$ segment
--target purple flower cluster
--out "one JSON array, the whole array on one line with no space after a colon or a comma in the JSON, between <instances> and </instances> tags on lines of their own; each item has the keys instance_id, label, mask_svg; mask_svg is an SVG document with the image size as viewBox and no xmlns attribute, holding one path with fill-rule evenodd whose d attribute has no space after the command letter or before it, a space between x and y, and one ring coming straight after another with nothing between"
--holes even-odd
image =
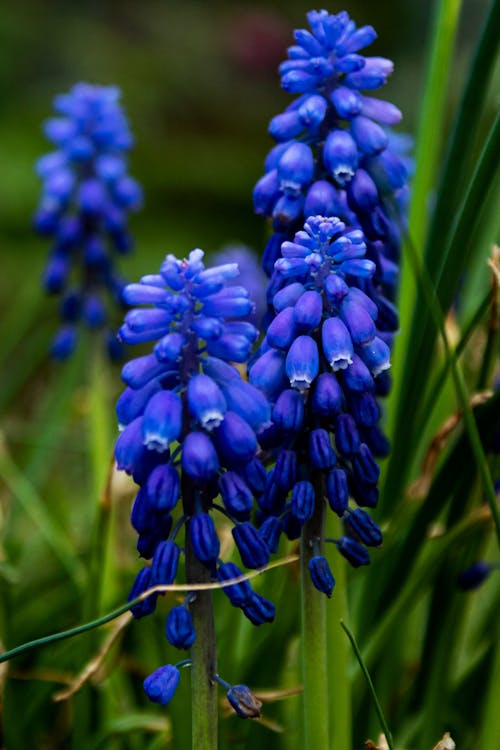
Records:
<instances>
[{"instance_id":1,"label":"purple flower cluster","mask_svg":"<svg viewBox=\"0 0 500 750\"><path fill-rule=\"evenodd\" d=\"M127 213L139 209L142 199L141 187L127 173L126 155L133 143L127 121L119 102L120 92L116 87L102 87L79 82L68 93L55 97L54 107L59 116L45 122L44 133L57 149L39 159L36 170L43 183L42 195L34 220L35 228L39 233L53 238L52 250L44 275L44 286L47 292L61 295L60 315L63 323L52 343L52 355L63 360L73 352L77 339L77 325L81 320L91 329L105 329L108 351L112 358L120 357L121 347L107 327L108 313L104 291L114 304L121 305L124 282L114 267L113 254L127 252L132 244L127 229Z\"/></svg>"},{"instance_id":2,"label":"purple flower cluster","mask_svg":"<svg viewBox=\"0 0 500 750\"><path fill-rule=\"evenodd\" d=\"M122 432L114 449L118 467L131 475L140 487L132 508L131 521L138 534L138 554L151 562L140 570L129 598L133 599L153 585L174 583L183 550L176 539L184 524L195 556L208 568L214 580L225 581L242 575L237 565L219 560L220 545L211 510L220 510L232 521L235 542L245 567L257 568L268 564L270 549L250 521L254 493L265 472L257 460L257 433L270 424L270 407L266 398L257 388L242 379L238 370L230 362L245 363L258 332L245 318L254 308L245 288L229 284L239 272L234 262L205 269L202 250L196 249L183 261L168 254L158 274L146 276L124 289L124 300L130 305L146 305L128 311L118 336L127 344L155 342L153 352L126 363L121 374L127 386L116 406ZM255 625L273 620L275 612L273 605L255 592L247 581L223 588L229 598ZM166 634L170 644L181 649L190 648L196 636L189 610L189 596L181 606L174 607L167 618ZM150 614L156 606L155 595L132 607L135 618ZM219 494L224 506L213 505ZM172 684L172 670L168 670L168 684Z\"/></svg>"},{"instance_id":3,"label":"purple flower cluster","mask_svg":"<svg viewBox=\"0 0 500 750\"><path fill-rule=\"evenodd\" d=\"M269 132L277 143L265 161L265 174L255 186L254 205L257 213L272 217L274 232L267 245L264 257L264 267L271 277L283 240L291 239L309 215L337 216L350 227L363 229L367 243L366 256L375 263L373 274L359 284L379 307L378 328L393 333L397 327L397 315L391 302L396 293L400 244L400 226L404 219L408 190L406 182L408 161L404 155L405 147L389 129L401 120L401 112L391 103L361 93L375 90L384 85L394 66L389 59L361 55L360 50L375 41L376 33L371 26L357 27L345 11L334 16L324 10L307 13L311 31L300 29L295 32L296 44L288 49L289 59L280 65L281 83L286 91L299 95L284 112L271 119Z\"/></svg>"},{"instance_id":4,"label":"purple flower cluster","mask_svg":"<svg viewBox=\"0 0 500 750\"><path fill-rule=\"evenodd\" d=\"M291 539L299 535L302 526L326 500L331 509L344 521L345 536L335 541L339 552L356 567L370 562L366 546L379 546L382 540L380 531L363 508L377 505L379 468L374 457L384 452L386 444L379 427L380 409L376 399L376 380L390 367L388 346L377 330L378 309L372 299L359 288L359 281L373 276L376 264L367 258L363 233L358 229L348 230L340 219L317 216L309 219L293 240L284 242L274 268L282 282L272 297L274 315L249 374L250 381L267 395L273 406L271 426L260 435L261 444L276 461L268 475L264 493L258 498L262 527L275 529L278 537L282 529ZM312 580L319 589L330 595L334 584L324 559L319 554L310 562ZM359 507L352 509L349 503L350 497Z\"/></svg>"}]
</instances>

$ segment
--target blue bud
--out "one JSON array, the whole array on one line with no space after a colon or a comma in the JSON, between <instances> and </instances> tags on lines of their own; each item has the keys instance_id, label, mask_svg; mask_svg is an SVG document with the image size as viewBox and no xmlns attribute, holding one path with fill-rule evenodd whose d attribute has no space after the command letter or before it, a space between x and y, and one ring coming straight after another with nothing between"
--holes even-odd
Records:
<instances>
[{"instance_id":1,"label":"blue bud","mask_svg":"<svg viewBox=\"0 0 500 750\"><path fill-rule=\"evenodd\" d=\"M249 603L253 596L253 591L249 582L246 580L233 584L222 589L231 602L232 606L242 607ZM217 570L217 577L220 583L233 579L238 578L242 576L242 572L236 564L229 562L220 564Z\"/></svg>"},{"instance_id":2,"label":"blue bud","mask_svg":"<svg viewBox=\"0 0 500 750\"><path fill-rule=\"evenodd\" d=\"M352 364L354 355L353 343L349 331L344 323L337 317L332 317L326 319L323 323L321 331L322 339L322 347L326 360L334 371L345 370Z\"/></svg>"},{"instance_id":3,"label":"blue bud","mask_svg":"<svg viewBox=\"0 0 500 750\"><path fill-rule=\"evenodd\" d=\"M180 333L172 332L164 336L154 347L154 354L159 362L163 363L173 364L181 357L183 348L186 344L186 340Z\"/></svg>"},{"instance_id":4,"label":"blue bud","mask_svg":"<svg viewBox=\"0 0 500 750\"><path fill-rule=\"evenodd\" d=\"M268 563L270 553L268 547L250 522L244 522L233 527L232 533L243 563L247 568L254 569L264 567Z\"/></svg>"},{"instance_id":5,"label":"blue bud","mask_svg":"<svg viewBox=\"0 0 500 750\"><path fill-rule=\"evenodd\" d=\"M335 585L335 580L331 572L328 562L325 557L317 555L310 559L308 566L313 584L319 591L326 594L330 599Z\"/></svg>"},{"instance_id":6,"label":"blue bud","mask_svg":"<svg viewBox=\"0 0 500 750\"><path fill-rule=\"evenodd\" d=\"M121 375L125 383L130 387L134 389L139 389L143 387L152 380L165 373L165 365L159 361L154 354L150 354L133 359L124 365Z\"/></svg>"},{"instance_id":7,"label":"blue bud","mask_svg":"<svg viewBox=\"0 0 500 750\"><path fill-rule=\"evenodd\" d=\"M128 601L132 601L154 585L151 582L151 567L145 566L138 573L128 597ZM140 602L132 606L130 610L136 619L152 614L156 608L157 594L152 594Z\"/></svg>"},{"instance_id":8,"label":"blue bud","mask_svg":"<svg viewBox=\"0 0 500 750\"><path fill-rule=\"evenodd\" d=\"M279 349L288 350L297 335L297 331L294 325L294 307L286 307L277 314L270 324L267 330L266 335L267 342L273 347Z\"/></svg>"},{"instance_id":9,"label":"blue bud","mask_svg":"<svg viewBox=\"0 0 500 750\"><path fill-rule=\"evenodd\" d=\"M353 418L348 414L341 414L336 418L335 425L335 440L337 451L347 458L352 458L359 449L361 443L358 430Z\"/></svg>"},{"instance_id":10,"label":"blue bud","mask_svg":"<svg viewBox=\"0 0 500 750\"><path fill-rule=\"evenodd\" d=\"M188 406L191 413L202 427L210 431L219 426L223 419L226 411L226 402L223 394L219 387L209 376L202 374L195 374L189 381L187 391Z\"/></svg>"},{"instance_id":11,"label":"blue bud","mask_svg":"<svg viewBox=\"0 0 500 750\"><path fill-rule=\"evenodd\" d=\"M319 355L316 343L310 336L302 335L296 338L289 350L286 359L286 373L290 381L291 387L300 390L307 390L317 375L319 368Z\"/></svg>"},{"instance_id":12,"label":"blue bud","mask_svg":"<svg viewBox=\"0 0 500 750\"><path fill-rule=\"evenodd\" d=\"M380 470L369 448L366 444L362 443L352 460L353 468L360 481L366 484L376 484L380 474Z\"/></svg>"},{"instance_id":13,"label":"blue bud","mask_svg":"<svg viewBox=\"0 0 500 750\"><path fill-rule=\"evenodd\" d=\"M293 309L293 317L295 325L301 332L308 332L313 330L320 324L323 313L323 301L321 295L316 291L312 290L305 292L297 301Z\"/></svg>"},{"instance_id":14,"label":"blue bud","mask_svg":"<svg viewBox=\"0 0 500 750\"><path fill-rule=\"evenodd\" d=\"M291 511L294 517L303 524L312 517L314 511L315 495L314 488L311 482L307 481L299 481L293 488L291 498Z\"/></svg>"},{"instance_id":15,"label":"blue bud","mask_svg":"<svg viewBox=\"0 0 500 750\"><path fill-rule=\"evenodd\" d=\"M314 387L311 403L311 407L313 412L322 416L329 417L336 415L342 411L344 399L343 392L335 376L328 373L322 373L317 377Z\"/></svg>"},{"instance_id":16,"label":"blue bud","mask_svg":"<svg viewBox=\"0 0 500 750\"><path fill-rule=\"evenodd\" d=\"M241 379L235 379L223 386L223 392L229 409L237 414L248 423L253 430L257 431L270 423L270 413L271 409L268 401L262 392L253 385Z\"/></svg>"},{"instance_id":17,"label":"blue bud","mask_svg":"<svg viewBox=\"0 0 500 750\"><path fill-rule=\"evenodd\" d=\"M227 691L226 695L227 699L239 717L244 719L251 718L259 718L261 715L262 702L258 699L246 685L234 685Z\"/></svg>"},{"instance_id":18,"label":"blue bud","mask_svg":"<svg viewBox=\"0 0 500 750\"><path fill-rule=\"evenodd\" d=\"M373 376L376 377L386 370L390 368L390 347L380 338L376 335L372 340L360 348L359 353L361 358L369 369Z\"/></svg>"},{"instance_id":19,"label":"blue bud","mask_svg":"<svg viewBox=\"0 0 500 750\"><path fill-rule=\"evenodd\" d=\"M372 317L363 305L359 303L358 299L354 298L349 294L343 300L341 304L341 316L350 333L353 344L362 345L371 341L375 335L375 326Z\"/></svg>"},{"instance_id":20,"label":"blue bud","mask_svg":"<svg viewBox=\"0 0 500 750\"><path fill-rule=\"evenodd\" d=\"M364 547L353 539L349 537L343 536L336 543L337 548L341 554L345 557L352 566L356 568L365 565L369 564L370 560L369 554L365 547Z\"/></svg>"},{"instance_id":21,"label":"blue bud","mask_svg":"<svg viewBox=\"0 0 500 750\"><path fill-rule=\"evenodd\" d=\"M362 98L357 92L345 87L340 86L335 88L330 95L330 99L336 110L340 118L351 119L362 112Z\"/></svg>"},{"instance_id":22,"label":"blue bud","mask_svg":"<svg viewBox=\"0 0 500 750\"><path fill-rule=\"evenodd\" d=\"M142 487L137 494L132 507L131 514L131 523L134 529L139 533L144 533L153 531L155 523L155 509L150 502L144 487Z\"/></svg>"},{"instance_id":23,"label":"blue bud","mask_svg":"<svg viewBox=\"0 0 500 750\"><path fill-rule=\"evenodd\" d=\"M276 461L273 478L276 485L283 491L287 491L292 487L296 480L298 467L297 466L297 455L295 451L287 450L281 450Z\"/></svg>"},{"instance_id":24,"label":"blue bud","mask_svg":"<svg viewBox=\"0 0 500 750\"><path fill-rule=\"evenodd\" d=\"M142 433L144 443L149 450L154 450L161 453L167 450L171 442L176 441L180 436L182 425L182 402L177 394L170 391L162 390L153 395L146 406L142 422Z\"/></svg>"},{"instance_id":25,"label":"blue bud","mask_svg":"<svg viewBox=\"0 0 500 750\"><path fill-rule=\"evenodd\" d=\"M293 111L289 112L285 112L276 116L271 119L268 129L269 134L278 142L288 141L290 139L300 134L304 128L304 124L300 119L298 111Z\"/></svg>"},{"instance_id":26,"label":"blue bud","mask_svg":"<svg viewBox=\"0 0 500 750\"><path fill-rule=\"evenodd\" d=\"M127 474L132 474L136 466L140 461L145 450L142 439L142 417L137 417L125 428L118 438L115 448L115 456L118 470L124 470Z\"/></svg>"},{"instance_id":27,"label":"blue bud","mask_svg":"<svg viewBox=\"0 0 500 750\"><path fill-rule=\"evenodd\" d=\"M245 615L253 624L257 626L267 622L271 622L275 619L276 610L274 604L257 593L254 592L252 597L246 605L242 607L242 610Z\"/></svg>"},{"instance_id":28,"label":"blue bud","mask_svg":"<svg viewBox=\"0 0 500 750\"><path fill-rule=\"evenodd\" d=\"M295 303L305 291L305 287L299 282L292 282L279 291L274 294L273 299L273 304L276 314L288 307L293 307Z\"/></svg>"},{"instance_id":29,"label":"blue bud","mask_svg":"<svg viewBox=\"0 0 500 750\"><path fill-rule=\"evenodd\" d=\"M279 541L283 529L281 520L277 517L272 515L264 520L258 531L259 534L263 540L270 552L274 554L278 551Z\"/></svg>"},{"instance_id":30,"label":"blue bud","mask_svg":"<svg viewBox=\"0 0 500 750\"><path fill-rule=\"evenodd\" d=\"M325 281L325 291L328 298L335 305L339 304L346 296L350 292L350 288L340 276L336 274L330 274Z\"/></svg>"},{"instance_id":31,"label":"blue bud","mask_svg":"<svg viewBox=\"0 0 500 750\"><path fill-rule=\"evenodd\" d=\"M323 156L323 160L326 168L337 184L341 187L347 185L354 175L358 165L358 150L355 142L348 132L344 130L334 130L327 136L324 147Z\"/></svg>"},{"instance_id":32,"label":"blue bud","mask_svg":"<svg viewBox=\"0 0 500 750\"><path fill-rule=\"evenodd\" d=\"M347 194L349 205L354 212L372 212L379 205L380 201L376 185L368 173L363 169L358 169L356 173L347 188Z\"/></svg>"},{"instance_id":33,"label":"blue bud","mask_svg":"<svg viewBox=\"0 0 500 750\"><path fill-rule=\"evenodd\" d=\"M370 392L374 390L374 382L369 370L359 356L355 354L352 362L347 369L342 372L344 386L348 391L358 393L366 391Z\"/></svg>"},{"instance_id":34,"label":"blue bud","mask_svg":"<svg viewBox=\"0 0 500 750\"><path fill-rule=\"evenodd\" d=\"M383 85L393 70L393 64L390 60L379 57L365 57L365 65L361 70L348 74L344 80L344 84L350 88L357 89L377 89Z\"/></svg>"},{"instance_id":35,"label":"blue bud","mask_svg":"<svg viewBox=\"0 0 500 750\"><path fill-rule=\"evenodd\" d=\"M362 96L362 114L385 125L396 125L402 120L402 112L393 104L379 99L366 96Z\"/></svg>"},{"instance_id":36,"label":"blue bud","mask_svg":"<svg viewBox=\"0 0 500 750\"><path fill-rule=\"evenodd\" d=\"M297 111L300 121L310 132L314 132L320 126L324 119L327 112L327 102L324 97L316 94L306 98Z\"/></svg>"},{"instance_id":37,"label":"blue bud","mask_svg":"<svg viewBox=\"0 0 500 750\"><path fill-rule=\"evenodd\" d=\"M472 590L478 588L489 576L492 570L492 566L485 562L481 561L475 563L459 574L457 582L459 587L464 591Z\"/></svg>"},{"instance_id":38,"label":"blue bud","mask_svg":"<svg viewBox=\"0 0 500 750\"><path fill-rule=\"evenodd\" d=\"M270 215L272 211L279 194L279 182L277 169L272 169L263 176L256 184L253 191L253 199L254 209L256 214Z\"/></svg>"},{"instance_id":39,"label":"blue bud","mask_svg":"<svg viewBox=\"0 0 500 750\"><path fill-rule=\"evenodd\" d=\"M62 361L66 359L72 354L76 347L77 339L77 333L74 327L68 325L60 328L51 341L50 350L51 355L54 359Z\"/></svg>"},{"instance_id":40,"label":"blue bud","mask_svg":"<svg viewBox=\"0 0 500 750\"><path fill-rule=\"evenodd\" d=\"M266 471L261 462L256 457L241 468L240 472L245 479L251 489L257 494L262 493L265 489L267 476Z\"/></svg>"},{"instance_id":41,"label":"blue bud","mask_svg":"<svg viewBox=\"0 0 500 750\"><path fill-rule=\"evenodd\" d=\"M174 508L179 498L180 486L178 472L170 463L158 465L150 474L144 487L151 506L161 511L168 512Z\"/></svg>"},{"instance_id":42,"label":"blue bud","mask_svg":"<svg viewBox=\"0 0 500 750\"><path fill-rule=\"evenodd\" d=\"M326 494L328 502L332 510L341 518L348 508L349 494L349 490L346 472L344 469L334 468L327 474L326 489Z\"/></svg>"},{"instance_id":43,"label":"blue bud","mask_svg":"<svg viewBox=\"0 0 500 750\"><path fill-rule=\"evenodd\" d=\"M166 624L166 636L169 643L176 648L181 649L188 649L192 646L196 639L196 633L193 624L192 618L190 613L186 606L177 606L172 608L167 617Z\"/></svg>"},{"instance_id":44,"label":"blue bud","mask_svg":"<svg viewBox=\"0 0 500 750\"><path fill-rule=\"evenodd\" d=\"M383 540L380 529L367 512L357 507L344 518L344 523L349 532L357 537L364 545L377 547L381 545Z\"/></svg>"},{"instance_id":45,"label":"blue bud","mask_svg":"<svg viewBox=\"0 0 500 750\"><path fill-rule=\"evenodd\" d=\"M154 553L151 570L151 579L153 584L169 585L174 582L177 572L180 551L177 545L171 541L162 541L157 546Z\"/></svg>"},{"instance_id":46,"label":"blue bud","mask_svg":"<svg viewBox=\"0 0 500 750\"><path fill-rule=\"evenodd\" d=\"M200 483L205 483L217 473L220 465L217 453L209 437L204 433L195 431L189 433L184 440L182 452L182 467L191 478Z\"/></svg>"},{"instance_id":47,"label":"blue bud","mask_svg":"<svg viewBox=\"0 0 500 750\"><path fill-rule=\"evenodd\" d=\"M238 520L245 520L248 518L253 506L253 497L252 493L243 479L235 471L228 471L219 478L219 487L224 504L228 512Z\"/></svg>"},{"instance_id":48,"label":"blue bud","mask_svg":"<svg viewBox=\"0 0 500 750\"><path fill-rule=\"evenodd\" d=\"M273 222L273 228L277 231L283 231L300 218L303 212L304 198L301 193L297 195L288 193L279 198L276 203L272 212Z\"/></svg>"},{"instance_id":49,"label":"blue bud","mask_svg":"<svg viewBox=\"0 0 500 750\"><path fill-rule=\"evenodd\" d=\"M255 434L246 421L236 413L231 411L227 411L223 421L214 431L214 440L219 455L224 464L230 468L235 468L245 463L253 458L257 450L257 442Z\"/></svg>"},{"instance_id":50,"label":"blue bud","mask_svg":"<svg viewBox=\"0 0 500 750\"><path fill-rule=\"evenodd\" d=\"M240 377L238 372L234 367L220 359L215 357L207 357L203 359L202 365L204 373L209 376L220 385L224 385L235 379L239 380Z\"/></svg>"},{"instance_id":51,"label":"blue bud","mask_svg":"<svg viewBox=\"0 0 500 750\"><path fill-rule=\"evenodd\" d=\"M353 119L350 126L351 134L361 150L365 153L370 155L374 155L382 151L387 147L388 141L388 136L384 130L370 119L362 116L358 116Z\"/></svg>"},{"instance_id":52,"label":"blue bud","mask_svg":"<svg viewBox=\"0 0 500 750\"><path fill-rule=\"evenodd\" d=\"M190 519L189 526L190 536L195 556L203 563L208 564L216 562L220 549L220 544L213 520L207 513L198 513Z\"/></svg>"},{"instance_id":53,"label":"blue bud","mask_svg":"<svg viewBox=\"0 0 500 750\"><path fill-rule=\"evenodd\" d=\"M153 702L163 705L167 705L173 697L180 679L180 672L174 665L167 665L158 669L150 675L144 681L144 689L149 699Z\"/></svg>"},{"instance_id":54,"label":"blue bud","mask_svg":"<svg viewBox=\"0 0 500 750\"><path fill-rule=\"evenodd\" d=\"M289 432L298 432L302 426L304 415L304 402L303 397L298 391L291 389L285 389L279 396L274 406L272 414L272 418L275 425L284 431Z\"/></svg>"},{"instance_id":55,"label":"blue bud","mask_svg":"<svg viewBox=\"0 0 500 750\"><path fill-rule=\"evenodd\" d=\"M313 467L319 469L328 469L334 466L336 462L336 458L335 453L331 445L329 433L325 429L319 428L311 431L309 435L309 456Z\"/></svg>"},{"instance_id":56,"label":"blue bud","mask_svg":"<svg viewBox=\"0 0 500 750\"><path fill-rule=\"evenodd\" d=\"M376 425L380 418L380 408L376 399L370 392L365 391L358 394L350 393L350 410L355 419L356 423L361 427L372 427Z\"/></svg>"},{"instance_id":57,"label":"blue bud","mask_svg":"<svg viewBox=\"0 0 500 750\"><path fill-rule=\"evenodd\" d=\"M273 397L287 387L285 367L285 355L281 352L271 349L257 359L250 369L249 374L249 378L250 382L265 394L269 399L273 400Z\"/></svg>"}]
</instances>

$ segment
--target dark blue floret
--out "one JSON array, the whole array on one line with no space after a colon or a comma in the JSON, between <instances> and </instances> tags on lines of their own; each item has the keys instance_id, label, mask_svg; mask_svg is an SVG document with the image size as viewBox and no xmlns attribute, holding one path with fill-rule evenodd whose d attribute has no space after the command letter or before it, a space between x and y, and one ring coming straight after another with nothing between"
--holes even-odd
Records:
<instances>
[{"instance_id":1,"label":"dark blue floret","mask_svg":"<svg viewBox=\"0 0 500 750\"><path fill-rule=\"evenodd\" d=\"M254 592L252 597L246 605L241 608L247 618L255 625L260 625L274 620L276 612L274 604L257 593Z\"/></svg>"},{"instance_id":2,"label":"dark blue floret","mask_svg":"<svg viewBox=\"0 0 500 750\"><path fill-rule=\"evenodd\" d=\"M203 513L199 513L192 518L190 522L190 535L195 555L202 562L207 564L215 562L218 557L220 549L220 544L215 527L214 523L210 515Z\"/></svg>"},{"instance_id":3,"label":"dark blue floret","mask_svg":"<svg viewBox=\"0 0 500 750\"><path fill-rule=\"evenodd\" d=\"M269 549L264 541L250 522L244 522L233 527L232 533L243 563L248 568L255 569L265 566L269 560Z\"/></svg>"},{"instance_id":4,"label":"dark blue floret","mask_svg":"<svg viewBox=\"0 0 500 750\"><path fill-rule=\"evenodd\" d=\"M144 680L144 689L149 699L153 702L163 705L167 705L173 697L180 679L180 674L178 669L172 665L165 665L154 672Z\"/></svg>"},{"instance_id":5,"label":"dark blue floret","mask_svg":"<svg viewBox=\"0 0 500 750\"><path fill-rule=\"evenodd\" d=\"M480 561L475 563L465 570L460 573L457 583L459 587L464 591L473 590L480 587L484 581L488 578L493 568L490 564Z\"/></svg>"},{"instance_id":6,"label":"dark blue floret","mask_svg":"<svg viewBox=\"0 0 500 750\"><path fill-rule=\"evenodd\" d=\"M139 572L133 585L128 597L128 601L132 601L154 585L151 580L151 567L144 567ZM156 609L157 594L152 594L137 604L133 605L130 609L135 619L151 614Z\"/></svg>"},{"instance_id":7,"label":"dark blue floret","mask_svg":"<svg viewBox=\"0 0 500 750\"><path fill-rule=\"evenodd\" d=\"M166 637L170 644L179 649L189 649L194 643L196 636L191 615L187 607L183 606L177 606L171 609L167 617L166 624Z\"/></svg>"},{"instance_id":8,"label":"dark blue floret","mask_svg":"<svg viewBox=\"0 0 500 750\"><path fill-rule=\"evenodd\" d=\"M317 555L310 559L308 566L313 584L320 592L324 593L329 597L331 597L335 584L335 580L332 574L328 563L325 557Z\"/></svg>"},{"instance_id":9,"label":"dark blue floret","mask_svg":"<svg viewBox=\"0 0 500 750\"><path fill-rule=\"evenodd\" d=\"M159 542L154 554L151 571L151 577L154 584L170 585L174 582L177 572L180 552L178 546L172 541Z\"/></svg>"},{"instance_id":10,"label":"dark blue floret","mask_svg":"<svg viewBox=\"0 0 500 750\"><path fill-rule=\"evenodd\" d=\"M103 340L113 359L122 351L118 346L108 346L110 330L106 330L112 307L123 304L118 291L124 285L115 269L114 255L128 250L132 245L127 229L127 213L138 210L142 201L142 191L137 182L127 175L127 153L133 144L127 121L119 103L120 92L117 88L78 83L68 93L55 98L54 106L59 116L47 121L44 128L46 136L57 149L39 159L36 170L43 183L41 199L33 223L38 233L53 237L53 247L44 275L43 282L47 292L78 298L78 305L71 308L64 302L62 312L63 324L70 322L76 327L81 322L91 329L98 330L105 329ZM55 358L66 359L76 346L76 331L63 326L52 341L51 352Z\"/></svg>"},{"instance_id":11,"label":"dark blue floret","mask_svg":"<svg viewBox=\"0 0 500 750\"><path fill-rule=\"evenodd\" d=\"M227 691L226 696L229 702L239 717L244 719L249 718L256 718L260 717L262 704L246 685L234 685Z\"/></svg>"},{"instance_id":12,"label":"dark blue floret","mask_svg":"<svg viewBox=\"0 0 500 750\"><path fill-rule=\"evenodd\" d=\"M222 589L233 605L237 607L244 607L252 598L254 593L248 581L240 581L242 582L233 584ZM220 564L217 569L217 577L220 583L230 580L238 578L242 575L242 571L233 563L229 562Z\"/></svg>"},{"instance_id":13,"label":"dark blue floret","mask_svg":"<svg viewBox=\"0 0 500 750\"><path fill-rule=\"evenodd\" d=\"M350 537L343 536L336 542L337 548L339 551L348 561L353 567L360 567L358 566L369 564L370 558L368 551L360 544Z\"/></svg>"},{"instance_id":14,"label":"dark blue floret","mask_svg":"<svg viewBox=\"0 0 500 750\"><path fill-rule=\"evenodd\" d=\"M382 534L378 526L364 510L360 508L356 508L343 519L347 530L356 537L357 537L362 544L376 547L382 545Z\"/></svg>"}]
</instances>

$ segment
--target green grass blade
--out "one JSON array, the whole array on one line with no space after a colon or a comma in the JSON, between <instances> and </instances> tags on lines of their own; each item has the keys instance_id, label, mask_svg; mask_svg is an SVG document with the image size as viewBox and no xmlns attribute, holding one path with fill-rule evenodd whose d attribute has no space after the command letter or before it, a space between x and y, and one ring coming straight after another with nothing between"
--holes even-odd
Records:
<instances>
[{"instance_id":1,"label":"green grass blade","mask_svg":"<svg viewBox=\"0 0 500 750\"><path fill-rule=\"evenodd\" d=\"M389 750L394 750L393 738L388 726L385 716L377 696L373 682L366 666L355 638L352 633L342 620L341 625L350 641L357 659L366 681L378 716L381 724L382 729L388 744Z\"/></svg>"}]
</instances>

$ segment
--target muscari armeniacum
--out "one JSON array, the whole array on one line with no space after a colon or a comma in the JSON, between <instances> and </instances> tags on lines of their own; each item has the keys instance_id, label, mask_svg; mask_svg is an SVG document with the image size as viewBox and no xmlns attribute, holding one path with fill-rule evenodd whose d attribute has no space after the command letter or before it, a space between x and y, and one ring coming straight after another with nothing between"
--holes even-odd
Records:
<instances>
[{"instance_id":1,"label":"muscari armeniacum","mask_svg":"<svg viewBox=\"0 0 500 750\"><path fill-rule=\"evenodd\" d=\"M77 343L78 325L82 323L91 329L103 332L110 358L120 358L122 347L113 332L112 307L123 310L122 294L124 282L115 266L115 255L128 252L132 244L127 228L127 214L138 209L142 201L142 191L137 182L127 174L127 154L134 142L127 121L119 102L120 92L117 88L78 83L70 91L55 98L54 107L58 116L45 121L44 132L56 149L37 160L36 170L43 183L41 199L34 219L35 229L41 234L52 238L52 249L44 274L43 283L47 293L61 295L60 310L62 325L52 341L51 352L55 358L64 359L71 355Z\"/></svg>"},{"instance_id":2,"label":"muscari armeniacum","mask_svg":"<svg viewBox=\"0 0 500 750\"><path fill-rule=\"evenodd\" d=\"M155 585L174 583L184 549L179 535L187 533L195 556L207 568L214 581L225 582L242 574L236 565L219 559L220 545L212 511L222 511L233 523L233 535L245 567L257 568L267 564L270 552L266 541L250 523L254 494L262 485L265 472L256 457L258 447L256 434L270 425L270 405L260 390L243 380L233 363L245 363L258 332L245 318L254 307L245 288L229 284L239 272L234 262L205 269L202 250L193 250L186 261L168 254L159 272L125 288L124 299L131 306L140 306L128 312L118 335L127 345L154 342L153 352L126 363L121 373L127 387L117 403L117 415L122 431L115 448L118 467L131 475L140 488L133 504L131 521L138 534L138 551L149 563L140 570L131 592L131 599ZM274 619L274 605L256 593L247 581L223 589L233 605L240 608L255 625ZM190 596L167 617L166 637L174 647L189 649L196 637L189 611ZM147 679L145 689L153 700L170 700L178 680L175 672L162 668L153 680ZM158 597L153 595L131 609L136 618L152 613ZM220 495L222 505L213 501Z\"/></svg>"},{"instance_id":3,"label":"muscari armeniacum","mask_svg":"<svg viewBox=\"0 0 500 750\"><path fill-rule=\"evenodd\" d=\"M256 212L272 218L273 232L264 254L264 266L271 279L269 290L269 304L283 278L274 269L283 241L290 240L308 217L318 215L339 217L350 228L361 228L365 236L366 257L374 263L373 274L352 280L378 305L377 328L389 346L397 326L397 314L393 304L397 290L398 262L408 196L407 175L410 162L406 156L407 140L391 130L401 119L401 112L391 103L372 97L370 93L385 84L394 64L386 58L365 56L359 52L375 40L376 32L371 26L357 27L345 10L335 16L324 10L308 12L307 17L311 30L300 29L295 32L296 44L288 49L289 59L280 65L281 85L288 92L299 95L284 112L271 119L269 132L277 143L265 161L265 174L255 186L254 203ZM382 394L389 386L386 375L378 380L377 388Z\"/></svg>"},{"instance_id":4,"label":"muscari armeniacum","mask_svg":"<svg viewBox=\"0 0 500 750\"><path fill-rule=\"evenodd\" d=\"M271 426L262 430L259 439L274 467L268 472L264 489L258 496L259 518L264 530L274 518L280 524L277 534L283 532L292 539L300 535L303 526L319 508L329 507L344 523L345 535L335 540L338 551L355 567L369 563L368 547L378 547L382 541L380 530L364 509L377 505L379 468L375 457L386 443L378 425L381 413L376 398L376 381L390 366L390 349L377 330L377 305L360 287L360 282L375 274L375 263L366 257L366 244L360 228L349 229L337 218L316 216L309 218L293 240L284 242L274 270L281 280L272 298L274 316L249 372L250 382L263 391L273 405ZM319 553L323 538L310 538L307 543L319 549L308 565L314 585L330 597L335 582L324 559Z\"/></svg>"}]
</instances>

